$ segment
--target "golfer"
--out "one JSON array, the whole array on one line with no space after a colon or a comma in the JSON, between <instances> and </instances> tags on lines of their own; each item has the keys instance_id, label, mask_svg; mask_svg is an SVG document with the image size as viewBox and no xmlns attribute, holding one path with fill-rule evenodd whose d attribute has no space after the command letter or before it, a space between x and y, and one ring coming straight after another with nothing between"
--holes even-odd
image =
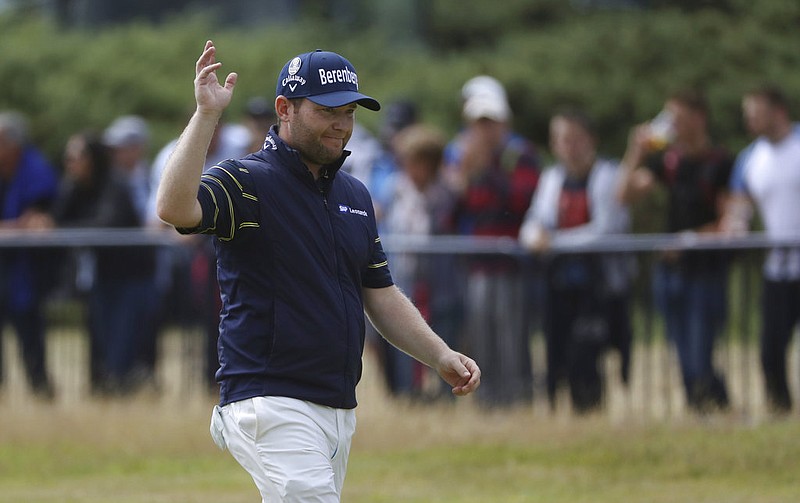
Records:
<instances>
[{"instance_id":1,"label":"golfer","mask_svg":"<svg viewBox=\"0 0 800 503\"><path fill-rule=\"evenodd\" d=\"M250 473L265 502L339 502L355 423L356 386L361 376L366 314L385 339L438 372L456 395L468 395L480 385L480 370L473 360L449 348L430 328L415 307L393 283L377 229L370 195L362 183L339 169L349 152L344 149L353 131L356 109L380 110L377 100L360 93L358 75L349 61L337 54L318 50L289 59L278 76L275 105L278 122L265 138L263 149L240 160L227 160L202 173L206 152L218 120L230 102L238 76L231 72L221 84L215 74L220 67L213 42L208 41L196 65L195 91L196 109L166 166L157 193L158 216L184 233L213 234L222 304L218 345L220 402L212 414L212 437Z\"/></svg>"}]
</instances>

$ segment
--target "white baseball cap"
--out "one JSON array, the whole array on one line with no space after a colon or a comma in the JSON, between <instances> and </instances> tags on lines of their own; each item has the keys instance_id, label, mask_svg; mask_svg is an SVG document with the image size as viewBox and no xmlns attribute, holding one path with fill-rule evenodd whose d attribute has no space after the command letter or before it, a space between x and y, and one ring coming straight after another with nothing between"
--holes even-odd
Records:
<instances>
[{"instance_id":1,"label":"white baseball cap","mask_svg":"<svg viewBox=\"0 0 800 503\"><path fill-rule=\"evenodd\" d=\"M480 93L470 97L465 101L463 109L463 115L466 120L470 121L474 121L485 118L498 122L507 122L511 117L511 111L508 103L504 96L493 93Z\"/></svg>"},{"instance_id":2,"label":"white baseball cap","mask_svg":"<svg viewBox=\"0 0 800 503\"><path fill-rule=\"evenodd\" d=\"M506 91L502 83L495 78L488 75L478 75L467 81L462 87L462 97L465 102L474 95L483 94L493 94L502 97L503 99L507 99Z\"/></svg>"}]
</instances>

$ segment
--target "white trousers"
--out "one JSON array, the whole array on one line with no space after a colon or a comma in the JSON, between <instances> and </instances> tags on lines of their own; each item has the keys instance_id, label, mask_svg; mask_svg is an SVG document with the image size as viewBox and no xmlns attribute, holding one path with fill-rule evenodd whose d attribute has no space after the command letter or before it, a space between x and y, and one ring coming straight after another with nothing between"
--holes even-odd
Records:
<instances>
[{"instance_id":1,"label":"white trousers","mask_svg":"<svg viewBox=\"0 0 800 503\"><path fill-rule=\"evenodd\" d=\"M339 503L352 439L356 425L355 410L337 409L291 398L266 396L257 397L228 404L222 407L215 406L212 414L211 434L219 448L227 448L240 465L251 475L262 497L262 503Z\"/></svg>"}]
</instances>

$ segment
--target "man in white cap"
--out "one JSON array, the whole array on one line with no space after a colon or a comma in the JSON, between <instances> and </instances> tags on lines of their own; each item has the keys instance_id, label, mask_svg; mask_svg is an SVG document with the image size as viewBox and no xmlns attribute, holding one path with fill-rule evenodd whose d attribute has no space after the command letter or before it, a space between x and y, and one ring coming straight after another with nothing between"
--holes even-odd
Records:
<instances>
[{"instance_id":1,"label":"man in white cap","mask_svg":"<svg viewBox=\"0 0 800 503\"><path fill-rule=\"evenodd\" d=\"M464 128L445 150L444 175L459 196L454 215L455 232L466 235L517 238L519 229L539 179L540 167L538 155L534 144L511 130L511 111L504 86L493 77L482 75L470 80L462 87ZM532 379L524 301L527 280L520 273L519 264L512 259L495 257L469 259L466 289L465 347L469 347L482 364L486 379L477 396L482 404L488 406L504 406L528 402L532 399Z\"/></svg>"}]
</instances>

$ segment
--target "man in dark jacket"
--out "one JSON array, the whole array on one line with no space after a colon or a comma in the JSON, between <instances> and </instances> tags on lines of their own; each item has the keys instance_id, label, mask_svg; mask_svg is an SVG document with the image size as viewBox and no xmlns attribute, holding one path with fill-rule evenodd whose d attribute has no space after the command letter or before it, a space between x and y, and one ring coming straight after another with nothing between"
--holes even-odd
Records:
<instances>
[{"instance_id":1,"label":"man in dark jacket","mask_svg":"<svg viewBox=\"0 0 800 503\"><path fill-rule=\"evenodd\" d=\"M229 103L238 76L231 72L221 86L216 77L216 48L209 40L196 66L195 93L197 108L165 169L158 191L158 216L183 232L214 234L222 302L219 346L221 399L212 416L212 434L219 447L225 447L252 476L264 501L339 501L355 422L355 389L360 377L366 313L385 339L438 371L460 396L477 389L481 372L473 360L449 348L429 327L414 306L393 283L377 231L370 195L361 182L339 169L348 153L343 150L352 133L356 107L379 110L379 102L358 92L358 77L351 63L336 53L318 51L302 54L289 61L279 73L275 103L279 124L270 131L262 150L239 161L226 161L202 174L207 147L220 116Z\"/></svg>"}]
</instances>

